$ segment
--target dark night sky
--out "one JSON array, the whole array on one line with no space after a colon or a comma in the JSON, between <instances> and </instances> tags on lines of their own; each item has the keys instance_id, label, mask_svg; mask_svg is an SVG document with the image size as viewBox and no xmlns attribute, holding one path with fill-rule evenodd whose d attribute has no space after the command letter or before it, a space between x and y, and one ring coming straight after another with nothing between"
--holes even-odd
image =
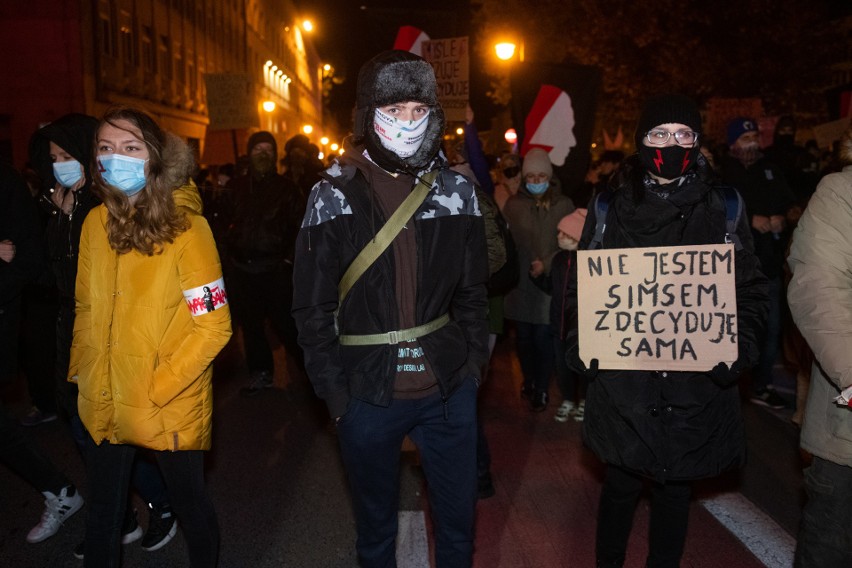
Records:
<instances>
[{"instance_id":1,"label":"dark night sky","mask_svg":"<svg viewBox=\"0 0 852 568\"><path fill-rule=\"evenodd\" d=\"M383 50L392 48L399 26L412 25L423 30L433 39L470 35L469 1L465 0L424 0L417 2L406 0L301 0L298 4L305 14L315 21L314 41L323 61L334 65L337 76L345 77L345 82L334 89L331 99L331 110L343 127L349 126L349 115L355 99L355 84L360 66L371 57ZM487 78L476 75L473 62L471 68L471 89L477 93L473 98L473 105L477 113L477 124L493 110L483 94L488 86Z\"/></svg>"}]
</instances>

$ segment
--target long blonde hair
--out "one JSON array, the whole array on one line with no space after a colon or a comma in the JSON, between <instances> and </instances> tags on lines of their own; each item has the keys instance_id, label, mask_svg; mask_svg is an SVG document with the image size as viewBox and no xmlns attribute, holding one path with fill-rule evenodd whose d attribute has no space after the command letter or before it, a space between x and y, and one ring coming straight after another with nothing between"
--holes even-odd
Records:
<instances>
[{"instance_id":1,"label":"long blonde hair","mask_svg":"<svg viewBox=\"0 0 852 568\"><path fill-rule=\"evenodd\" d=\"M161 252L164 244L173 242L176 237L189 228L189 220L175 205L172 191L189 180L193 165L192 154L188 147L175 136L164 132L150 116L139 110L128 107L112 107L106 112L99 125L98 132L106 124L126 131L115 122L122 120L128 121L138 129L149 152L149 158L146 184L133 206L125 194L106 183L100 173L99 167L95 167L94 191L104 203L108 211L107 232L110 246L121 255L134 250L149 256ZM97 146L95 153L97 161Z\"/></svg>"}]
</instances>

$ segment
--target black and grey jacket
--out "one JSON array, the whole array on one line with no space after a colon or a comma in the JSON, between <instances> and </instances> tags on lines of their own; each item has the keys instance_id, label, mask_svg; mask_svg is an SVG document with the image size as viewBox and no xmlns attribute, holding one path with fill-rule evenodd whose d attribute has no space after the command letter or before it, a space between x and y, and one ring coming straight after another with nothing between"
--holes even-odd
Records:
<instances>
[{"instance_id":1,"label":"black and grey jacket","mask_svg":"<svg viewBox=\"0 0 852 568\"><path fill-rule=\"evenodd\" d=\"M395 292L395 261L392 246L387 249L354 285L340 307L337 322L338 284L346 269L387 220L363 171L344 158L322 173L323 180L313 187L296 245L293 312L299 331L299 342L304 351L306 368L317 394L326 401L332 417L343 416L352 397L385 407L391 403L397 358L398 345L344 346L338 342L338 326L340 334L378 334L399 329ZM417 175L440 169L431 191L414 216L418 256L416 314L417 325L425 324L449 312L452 322L419 339L444 399L448 398L463 381L473 376L478 381L481 366L487 361L486 282L488 278L487 255L484 226L473 184L465 177L450 170L441 155ZM363 146L349 151L363 152Z\"/></svg>"}]
</instances>

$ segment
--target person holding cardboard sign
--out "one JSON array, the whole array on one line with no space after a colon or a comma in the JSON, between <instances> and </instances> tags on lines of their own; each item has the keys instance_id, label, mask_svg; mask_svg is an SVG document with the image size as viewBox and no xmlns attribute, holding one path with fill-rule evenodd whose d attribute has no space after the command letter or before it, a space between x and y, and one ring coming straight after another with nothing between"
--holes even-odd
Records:
<instances>
[{"instance_id":1,"label":"person holding cardboard sign","mask_svg":"<svg viewBox=\"0 0 852 568\"><path fill-rule=\"evenodd\" d=\"M745 443L738 390L734 386L740 373L758 361L758 341L767 311L767 284L754 254L750 232L744 215L737 215L741 201L735 191L723 188L700 153L701 117L695 102L683 95L664 95L649 99L642 112L635 136L638 152L625 160L614 175L608 191L591 201L579 249L625 249L716 245L733 242L736 307L736 360L730 366L719 360L699 360L692 371L673 371L662 363L657 371L644 364L615 370L595 359L582 361L579 347L584 335L594 331L595 322L580 321L577 315L578 279L577 267L569 275L569 293L565 311L571 325L566 338L568 363L591 380L587 392L583 433L584 443L608 465L599 505L596 547L597 567L620 567L624 563L634 510L645 480L650 480L652 493L648 567L678 567L685 543L692 480L713 477L744 462Z\"/></svg>"}]
</instances>

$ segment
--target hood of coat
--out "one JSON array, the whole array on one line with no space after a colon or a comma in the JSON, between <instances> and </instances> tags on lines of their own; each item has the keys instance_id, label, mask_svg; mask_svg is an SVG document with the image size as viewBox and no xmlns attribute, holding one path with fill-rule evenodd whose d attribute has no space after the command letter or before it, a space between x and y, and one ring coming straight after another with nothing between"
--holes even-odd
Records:
<instances>
[{"instance_id":1,"label":"hood of coat","mask_svg":"<svg viewBox=\"0 0 852 568\"><path fill-rule=\"evenodd\" d=\"M65 115L41 128L34 133L30 141L29 150L29 159L39 175L44 187L54 187L56 183L53 171L53 162L50 157L50 142L54 142L83 165L88 186L91 182L92 178L90 171L94 151L95 139L98 123L96 118L83 114L73 113Z\"/></svg>"},{"instance_id":2,"label":"hood of coat","mask_svg":"<svg viewBox=\"0 0 852 568\"><path fill-rule=\"evenodd\" d=\"M179 137L171 133L167 133L165 143L162 152L162 163L157 174L166 187L180 188L188 184L196 168L195 158L191 148Z\"/></svg>"},{"instance_id":3,"label":"hood of coat","mask_svg":"<svg viewBox=\"0 0 852 568\"><path fill-rule=\"evenodd\" d=\"M174 202L177 207L188 213L202 215L202 201L200 193L194 182L190 179L187 183L176 188L173 193Z\"/></svg>"}]
</instances>

